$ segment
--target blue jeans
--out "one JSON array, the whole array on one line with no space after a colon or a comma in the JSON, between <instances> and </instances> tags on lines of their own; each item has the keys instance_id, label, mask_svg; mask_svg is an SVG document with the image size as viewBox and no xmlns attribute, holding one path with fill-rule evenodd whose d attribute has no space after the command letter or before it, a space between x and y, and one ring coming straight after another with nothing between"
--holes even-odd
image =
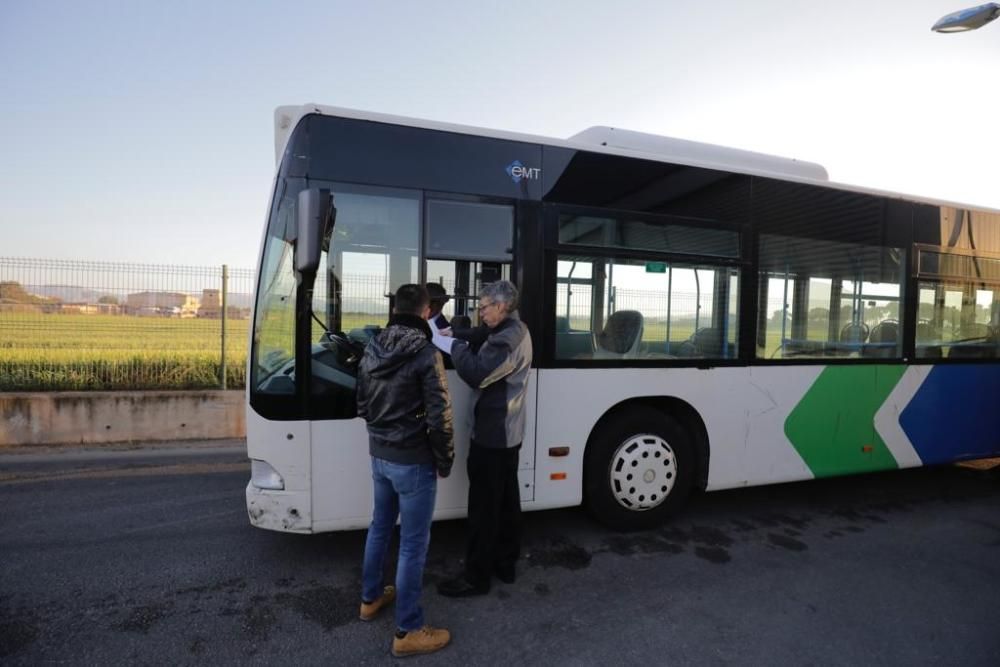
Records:
<instances>
[{"instance_id":1,"label":"blue jeans","mask_svg":"<svg viewBox=\"0 0 1000 667\"><path fill-rule=\"evenodd\" d=\"M374 486L374 503L373 518L367 535L362 574L362 599L370 602L382 595L384 571L388 547L398 515L400 519L400 542L395 584L397 596L395 606L396 624L399 630L410 631L424 627L423 611L420 605L423 572L430 538L430 529L436 494L437 473L434 464L400 464L373 457L371 461Z\"/></svg>"}]
</instances>

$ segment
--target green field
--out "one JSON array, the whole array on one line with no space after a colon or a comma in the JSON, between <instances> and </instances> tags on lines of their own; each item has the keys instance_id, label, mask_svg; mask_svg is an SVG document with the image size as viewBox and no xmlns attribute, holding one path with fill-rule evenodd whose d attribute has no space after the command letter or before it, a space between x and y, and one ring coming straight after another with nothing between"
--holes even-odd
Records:
<instances>
[{"instance_id":1,"label":"green field","mask_svg":"<svg viewBox=\"0 0 1000 667\"><path fill-rule=\"evenodd\" d=\"M22 313L0 312L0 391L203 389L221 387L221 324L220 320L101 315ZM227 388L243 388L245 380L249 320L227 320L226 383ZM277 348L291 353L293 325L290 318L279 312L272 323L262 328L263 349ZM652 319L646 323L643 340L658 350L666 339L666 323ZM780 355L780 330L770 325L762 358L774 358ZM679 344L694 332L694 321L679 321L671 327L670 340ZM381 318L353 312L344 316L344 328L360 327ZM825 340L826 324L810 325L810 340ZM586 329L590 323L573 319L573 328ZM317 340L322 332L316 324L314 331Z\"/></svg>"},{"instance_id":2,"label":"green field","mask_svg":"<svg viewBox=\"0 0 1000 667\"><path fill-rule=\"evenodd\" d=\"M0 391L179 389L217 388L221 386L221 320L101 315L18 313L0 312ZM227 320L226 384L230 389L244 386L249 320Z\"/></svg>"}]
</instances>

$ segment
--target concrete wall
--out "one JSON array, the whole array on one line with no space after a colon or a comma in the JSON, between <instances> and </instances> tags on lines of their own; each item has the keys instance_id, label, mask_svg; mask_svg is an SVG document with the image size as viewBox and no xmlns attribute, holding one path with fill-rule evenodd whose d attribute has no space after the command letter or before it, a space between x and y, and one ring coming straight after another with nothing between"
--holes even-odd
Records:
<instances>
[{"instance_id":1,"label":"concrete wall","mask_svg":"<svg viewBox=\"0 0 1000 667\"><path fill-rule=\"evenodd\" d=\"M0 447L63 444L92 444L165 440L236 438L245 436L245 417L244 394L242 390L227 391L74 392L28 393L0 393Z\"/></svg>"}]
</instances>

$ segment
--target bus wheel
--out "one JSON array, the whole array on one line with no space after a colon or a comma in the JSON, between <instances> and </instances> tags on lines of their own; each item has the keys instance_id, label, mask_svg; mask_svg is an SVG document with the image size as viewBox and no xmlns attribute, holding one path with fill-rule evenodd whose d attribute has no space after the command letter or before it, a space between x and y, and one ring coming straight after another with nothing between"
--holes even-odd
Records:
<instances>
[{"instance_id":1,"label":"bus wheel","mask_svg":"<svg viewBox=\"0 0 1000 667\"><path fill-rule=\"evenodd\" d=\"M584 498L589 511L598 521L616 530L639 530L659 525L680 507L690 492L695 478L696 457L691 436L676 419L650 406L630 406L600 426L593 434L586 455L584 475Z\"/></svg>"}]
</instances>

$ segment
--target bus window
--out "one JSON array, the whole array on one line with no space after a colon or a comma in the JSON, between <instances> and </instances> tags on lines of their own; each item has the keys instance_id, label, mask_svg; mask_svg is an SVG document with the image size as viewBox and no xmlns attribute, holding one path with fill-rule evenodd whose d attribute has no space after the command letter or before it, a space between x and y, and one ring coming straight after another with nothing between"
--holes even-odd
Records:
<instances>
[{"instance_id":1,"label":"bus window","mask_svg":"<svg viewBox=\"0 0 1000 667\"><path fill-rule=\"evenodd\" d=\"M929 281L922 281L919 285L919 317L916 332L916 357L926 359L953 358L1000 358L1000 287L934 283Z\"/></svg>"},{"instance_id":2,"label":"bus window","mask_svg":"<svg viewBox=\"0 0 1000 667\"><path fill-rule=\"evenodd\" d=\"M331 184L337 216L328 251L323 252L313 292L311 329L312 357L310 394L314 400L313 414L318 417L344 419L355 416L356 369L365 345L388 322L394 293L400 285L418 282L419 194L404 190Z\"/></svg>"},{"instance_id":3,"label":"bus window","mask_svg":"<svg viewBox=\"0 0 1000 667\"><path fill-rule=\"evenodd\" d=\"M900 317L902 250L849 243L773 235L761 235L757 358L860 357L897 358L902 356Z\"/></svg>"},{"instance_id":4,"label":"bus window","mask_svg":"<svg viewBox=\"0 0 1000 667\"><path fill-rule=\"evenodd\" d=\"M474 326L478 324L477 296L481 287L485 284L499 280L509 280L512 256L514 211L511 205L464 201L430 199L427 203L427 220L425 237L426 281L441 283L449 297L442 312L451 321L458 317L458 325Z\"/></svg>"},{"instance_id":5,"label":"bus window","mask_svg":"<svg viewBox=\"0 0 1000 667\"><path fill-rule=\"evenodd\" d=\"M559 240L560 244L630 249L668 253L731 258L739 257L739 233L733 230L699 226L688 224L671 224L662 220L651 221L623 218L600 217L562 213L559 219Z\"/></svg>"},{"instance_id":6,"label":"bus window","mask_svg":"<svg viewBox=\"0 0 1000 667\"><path fill-rule=\"evenodd\" d=\"M970 248L937 248L918 245L918 321L916 333L916 357L925 359L1000 358L1000 257L993 253L983 253ZM990 235L981 233L981 244L986 245L991 239Z\"/></svg>"},{"instance_id":7,"label":"bus window","mask_svg":"<svg viewBox=\"0 0 1000 667\"><path fill-rule=\"evenodd\" d=\"M364 344L373 332L387 323L391 309L391 297L400 285L418 282L419 195L410 191L338 185L331 185L337 216L329 253L324 256L322 264L327 269L318 275L314 292L313 309L316 314L325 313L325 329L341 331L353 340ZM319 322L315 322L313 340L319 340L325 331Z\"/></svg>"},{"instance_id":8,"label":"bus window","mask_svg":"<svg viewBox=\"0 0 1000 667\"><path fill-rule=\"evenodd\" d=\"M457 322L457 326L475 326L479 323L477 305L479 289L486 283L510 279L510 264L505 264L486 262L476 262L464 260L426 260L426 282L436 282L443 286L449 299L442 310L446 318L451 322Z\"/></svg>"},{"instance_id":9,"label":"bus window","mask_svg":"<svg viewBox=\"0 0 1000 667\"><path fill-rule=\"evenodd\" d=\"M294 381L296 284L293 268L293 246L286 239L289 227L295 220L295 197L285 196L280 200L277 211L268 229L259 281L252 345L251 386L259 393L290 395L295 393Z\"/></svg>"},{"instance_id":10,"label":"bus window","mask_svg":"<svg viewBox=\"0 0 1000 667\"><path fill-rule=\"evenodd\" d=\"M556 357L560 359L666 359L689 358L724 359L737 357L736 341L738 310L737 273L735 269L652 262L640 260L561 256L557 266L555 345Z\"/></svg>"}]
</instances>

